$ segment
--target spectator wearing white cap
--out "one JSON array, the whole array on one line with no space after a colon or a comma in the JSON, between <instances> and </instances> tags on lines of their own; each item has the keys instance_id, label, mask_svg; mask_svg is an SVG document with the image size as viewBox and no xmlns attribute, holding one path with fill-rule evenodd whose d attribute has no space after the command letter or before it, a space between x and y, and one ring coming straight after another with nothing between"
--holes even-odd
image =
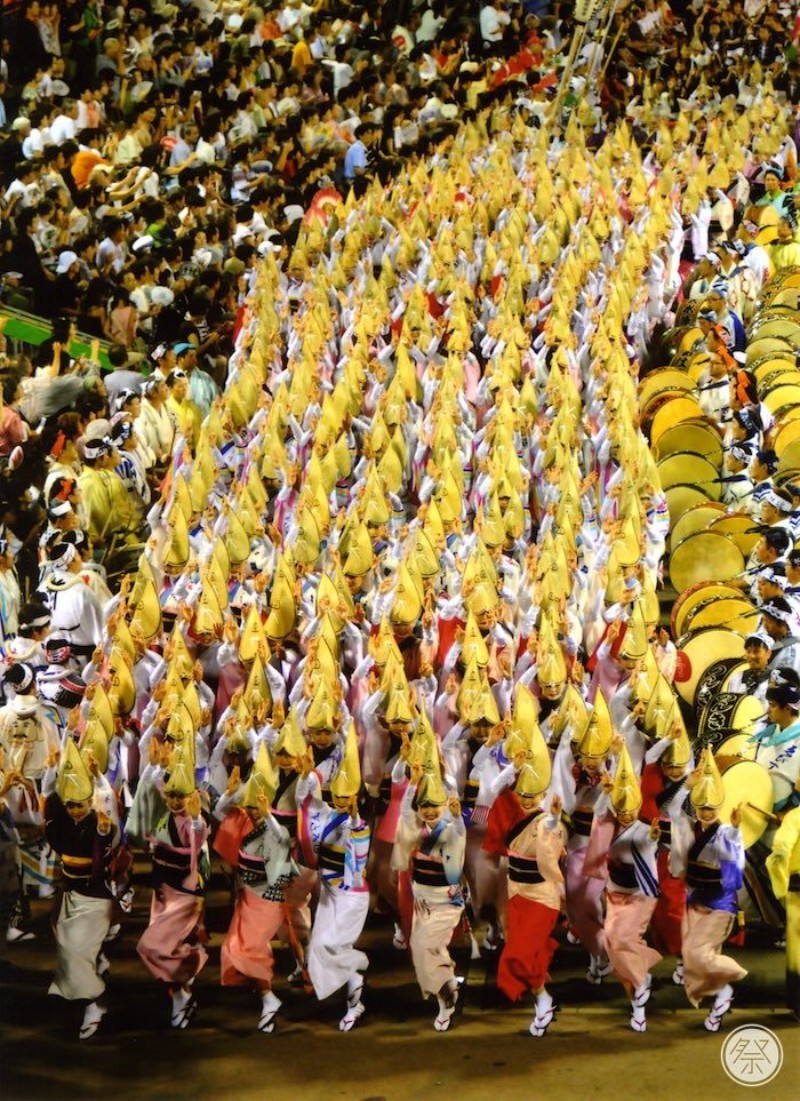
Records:
<instances>
[{"instance_id":1,"label":"spectator wearing white cap","mask_svg":"<svg viewBox=\"0 0 800 1101\"><path fill-rule=\"evenodd\" d=\"M56 314L73 316L77 315L81 297L85 286L81 278L81 269L79 259L74 250L64 249L59 255L55 271L56 279L51 289L52 299L52 309Z\"/></svg>"},{"instance_id":2,"label":"spectator wearing white cap","mask_svg":"<svg viewBox=\"0 0 800 1101\"><path fill-rule=\"evenodd\" d=\"M31 129L31 123L29 118L23 114L15 118L11 125L12 133L16 135L18 141L22 144L29 133Z\"/></svg>"}]
</instances>

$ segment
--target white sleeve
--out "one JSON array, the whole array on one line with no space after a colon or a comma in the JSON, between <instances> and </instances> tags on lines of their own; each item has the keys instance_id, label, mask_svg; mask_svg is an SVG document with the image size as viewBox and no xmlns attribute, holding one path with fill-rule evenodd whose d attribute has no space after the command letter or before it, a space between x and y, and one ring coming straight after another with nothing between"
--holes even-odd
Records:
<instances>
[{"instance_id":1,"label":"white sleeve","mask_svg":"<svg viewBox=\"0 0 800 1101\"><path fill-rule=\"evenodd\" d=\"M515 782L517 774L515 766L512 763L503 768L490 784L490 791L495 798L508 788Z\"/></svg>"}]
</instances>

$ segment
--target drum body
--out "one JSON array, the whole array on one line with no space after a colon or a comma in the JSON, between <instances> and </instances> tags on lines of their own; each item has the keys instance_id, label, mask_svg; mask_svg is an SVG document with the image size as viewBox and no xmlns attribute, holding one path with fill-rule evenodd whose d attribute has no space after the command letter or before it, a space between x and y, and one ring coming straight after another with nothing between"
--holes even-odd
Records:
<instances>
[{"instance_id":1,"label":"drum body","mask_svg":"<svg viewBox=\"0 0 800 1101\"><path fill-rule=\"evenodd\" d=\"M671 524L668 542L669 547L676 546L685 538L692 534L706 529L713 522L724 518L728 514L725 505L715 501L703 501L683 513L677 521Z\"/></svg>"},{"instance_id":2,"label":"drum body","mask_svg":"<svg viewBox=\"0 0 800 1101\"><path fill-rule=\"evenodd\" d=\"M738 547L745 557L749 556L761 536L760 528L749 514L742 512L728 513L711 519L707 529L720 534L728 535Z\"/></svg>"},{"instance_id":3,"label":"drum body","mask_svg":"<svg viewBox=\"0 0 800 1101\"><path fill-rule=\"evenodd\" d=\"M717 469L721 469L724 456L723 438L716 426L706 419L694 419L691 421L666 428L657 440L652 441L652 448L657 460L679 451L691 451L706 456Z\"/></svg>"},{"instance_id":4,"label":"drum body","mask_svg":"<svg viewBox=\"0 0 800 1101\"><path fill-rule=\"evenodd\" d=\"M747 667L747 663L737 658L726 658L712 664L699 680L696 693L696 704L699 714L710 703L717 694L729 691L728 686L732 678L736 673L744 671Z\"/></svg>"},{"instance_id":5,"label":"drum body","mask_svg":"<svg viewBox=\"0 0 800 1101\"><path fill-rule=\"evenodd\" d=\"M732 810L738 806L741 814L740 830L745 848L749 848L760 839L770 824L773 805L773 785L767 769L753 760L737 760L729 763L724 762L720 770L726 797L719 811L719 817L724 823L729 824Z\"/></svg>"},{"instance_id":6,"label":"drum body","mask_svg":"<svg viewBox=\"0 0 800 1101\"><path fill-rule=\"evenodd\" d=\"M725 658L741 659L744 654L744 637L727 629L716 627L710 627L682 635L676 642L678 653L674 683L674 687L679 695L690 708L695 709L695 696L702 677L711 666Z\"/></svg>"},{"instance_id":7,"label":"drum body","mask_svg":"<svg viewBox=\"0 0 800 1101\"><path fill-rule=\"evenodd\" d=\"M753 732L758 722L764 717L765 709L763 702L753 696L727 692L721 692L712 697L700 713L697 736L700 744L711 747L712 751L716 754L722 744L730 739L732 735L743 734L749 737Z\"/></svg>"},{"instance_id":8,"label":"drum body","mask_svg":"<svg viewBox=\"0 0 800 1101\"><path fill-rule=\"evenodd\" d=\"M757 629L759 621L759 612L751 603L742 597L737 598L721 598L710 602L695 609L686 620L685 626L687 631L695 630L702 627L725 625L745 637Z\"/></svg>"},{"instance_id":9,"label":"drum body","mask_svg":"<svg viewBox=\"0 0 800 1101\"><path fill-rule=\"evenodd\" d=\"M726 581L735 578L743 572L745 562L743 554L731 537L707 530L689 536L671 550L669 565L670 578L675 589L680 592L702 581Z\"/></svg>"},{"instance_id":10,"label":"drum body","mask_svg":"<svg viewBox=\"0 0 800 1101\"><path fill-rule=\"evenodd\" d=\"M725 759L733 759L755 760L756 744L751 739L751 735L747 733L737 733L724 740L719 746L715 754L718 764Z\"/></svg>"}]
</instances>

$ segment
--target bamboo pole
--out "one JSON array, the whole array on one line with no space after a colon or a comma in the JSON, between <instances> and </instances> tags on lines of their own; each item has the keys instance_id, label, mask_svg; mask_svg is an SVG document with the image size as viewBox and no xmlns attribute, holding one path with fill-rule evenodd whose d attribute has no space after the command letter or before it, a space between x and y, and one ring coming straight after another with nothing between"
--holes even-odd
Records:
<instances>
[{"instance_id":1,"label":"bamboo pole","mask_svg":"<svg viewBox=\"0 0 800 1101\"><path fill-rule=\"evenodd\" d=\"M600 74L599 83L601 86L605 76L609 65L624 28L624 23L620 23L620 27L618 29L608 54L605 60L603 68Z\"/></svg>"},{"instance_id":2,"label":"bamboo pole","mask_svg":"<svg viewBox=\"0 0 800 1101\"><path fill-rule=\"evenodd\" d=\"M619 10L621 5L621 0L615 0L610 9L608 18L601 38L599 44L601 53L604 50L615 16Z\"/></svg>"},{"instance_id":3,"label":"bamboo pole","mask_svg":"<svg viewBox=\"0 0 800 1101\"><path fill-rule=\"evenodd\" d=\"M587 30L588 24L578 24L574 31L569 53L557 94L552 107L552 126L555 130L559 124L558 120L562 102L564 98L576 57L583 43Z\"/></svg>"}]
</instances>

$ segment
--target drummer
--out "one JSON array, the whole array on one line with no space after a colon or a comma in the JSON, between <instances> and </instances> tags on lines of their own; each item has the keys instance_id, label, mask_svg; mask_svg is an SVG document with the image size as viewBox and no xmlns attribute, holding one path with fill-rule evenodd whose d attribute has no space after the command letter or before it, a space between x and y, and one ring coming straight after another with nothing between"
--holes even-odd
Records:
<instances>
[{"instance_id":1,"label":"drummer","mask_svg":"<svg viewBox=\"0 0 800 1101\"><path fill-rule=\"evenodd\" d=\"M759 397L757 381L754 372L745 368L746 354L739 352L734 352L733 358L739 365L730 378L730 403L733 410L743 415L742 423L748 430L747 435L758 433L762 439L770 437L775 424L775 419L770 409Z\"/></svg>"},{"instance_id":2,"label":"drummer","mask_svg":"<svg viewBox=\"0 0 800 1101\"><path fill-rule=\"evenodd\" d=\"M776 272L800 265L800 242L797 231L797 216L795 211L788 211L779 221L777 227L777 238L769 247L769 253Z\"/></svg>"},{"instance_id":3,"label":"drummer","mask_svg":"<svg viewBox=\"0 0 800 1101\"><path fill-rule=\"evenodd\" d=\"M765 603L760 609L764 632L772 639L772 655L768 665L770 672L788 666L800 675L800 637L797 617L792 606L785 597L776 597Z\"/></svg>"},{"instance_id":4,"label":"drummer","mask_svg":"<svg viewBox=\"0 0 800 1101\"><path fill-rule=\"evenodd\" d=\"M732 360L725 348L716 336L718 346L711 350L709 365L699 376L697 387L699 404L705 413L721 426L731 419L729 373ZM714 342L716 330L712 329L707 339L709 345Z\"/></svg>"},{"instance_id":5,"label":"drummer","mask_svg":"<svg viewBox=\"0 0 800 1101\"><path fill-rule=\"evenodd\" d=\"M778 457L774 450L768 449L759 449L751 462L749 473L754 483L753 497L758 505L774 486L772 480L778 468Z\"/></svg>"},{"instance_id":6,"label":"drummer","mask_svg":"<svg viewBox=\"0 0 800 1101\"><path fill-rule=\"evenodd\" d=\"M721 266L720 257L715 253L707 253L700 258L688 278L684 286L684 292L689 301L700 302L704 300L713 281L718 277Z\"/></svg>"},{"instance_id":7,"label":"drummer","mask_svg":"<svg viewBox=\"0 0 800 1101\"><path fill-rule=\"evenodd\" d=\"M784 528L792 538L792 518L793 506L791 494L784 488L773 488L761 499L761 522L771 528Z\"/></svg>"},{"instance_id":8,"label":"drummer","mask_svg":"<svg viewBox=\"0 0 800 1101\"><path fill-rule=\"evenodd\" d=\"M698 310L696 317L696 322L706 341L717 322L716 312L712 309L703 307ZM702 345L699 349L702 350Z\"/></svg>"},{"instance_id":9,"label":"drummer","mask_svg":"<svg viewBox=\"0 0 800 1101\"><path fill-rule=\"evenodd\" d=\"M762 729L755 732L749 740L755 748L755 761L768 769L773 785L774 811L778 812L791 805L797 783L800 778L800 675L792 668L779 667L771 673L766 694L768 724Z\"/></svg>"},{"instance_id":10,"label":"drummer","mask_svg":"<svg viewBox=\"0 0 800 1101\"><path fill-rule=\"evenodd\" d=\"M756 581L757 596L760 603L764 603L775 597L783 597L788 583L786 577L784 562L777 562L759 570Z\"/></svg>"},{"instance_id":11,"label":"drummer","mask_svg":"<svg viewBox=\"0 0 800 1101\"><path fill-rule=\"evenodd\" d=\"M772 649L772 640L765 634L757 632L746 636L744 657L748 668L731 678L728 689L732 693L753 695L765 703L770 674L768 664Z\"/></svg>"},{"instance_id":12,"label":"drummer","mask_svg":"<svg viewBox=\"0 0 800 1101\"><path fill-rule=\"evenodd\" d=\"M788 600L800 601L800 549L793 549L786 558L786 574L788 584L784 594Z\"/></svg>"},{"instance_id":13,"label":"drummer","mask_svg":"<svg viewBox=\"0 0 800 1101\"><path fill-rule=\"evenodd\" d=\"M748 512L753 516L759 509L753 499L753 483L747 472L753 455L753 449L744 443L734 443L725 453L725 474L723 483L722 500L729 508Z\"/></svg>"},{"instance_id":14,"label":"drummer","mask_svg":"<svg viewBox=\"0 0 800 1101\"><path fill-rule=\"evenodd\" d=\"M789 516L788 527L793 540L796 542L800 537L800 484L786 482L781 488L790 495L792 506L792 510ZM790 584L795 585L800 585L800 554L797 555L797 566L795 567L796 577L794 581L790 580Z\"/></svg>"},{"instance_id":15,"label":"drummer","mask_svg":"<svg viewBox=\"0 0 800 1101\"><path fill-rule=\"evenodd\" d=\"M782 527L765 528L761 537L756 544L748 560L746 569L743 577L731 579L728 583L738 588L749 589L750 595L753 600L758 600L759 596L758 584L759 578L764 570L779 563L783 563L784 557L791 548L791 540L789 534Z\"/></svg>"},{"instance_id":16,"label":"drummer","mask_svg":"<svg viewBox=\"0 0 800 1101\"><path fill-rule=\"evenodd\" d=\"M748 466L761 446L763 431L763 426L758 410L754 407L738 409L732 400L733 415L726 431L726 445L739 445L747 450L748 454L747 460Z\"/></svg>"},{"instance_id":17,"label":"drummer","mask_svg":"<svg viewBox=\"0 0 800 1101\"><path fill-rule=\"evenodd\" d=\"M790 194L782 189L782 184L785 174L782 166L775 164L769 164L764 168L763 182L765 190L763 195L755 202L755 207L772 206L782 216L787 208L793 204Z\"/></svg>"},{"instance_id":18,"label":"drummer","mask_svg":"<svg viewBox=\"0 0 800 1101\"><path fill-rule=\"evenodd\" d=\"M710 310L715 315L711 326L721 328L730 340L728 346L731 352L735 350L743 350L746 344L746 336L743 321L730 307L728 303L729 289L727 281L718 277L711 285L705 299L701 313Z\"/></svg>"}]
</instances>

